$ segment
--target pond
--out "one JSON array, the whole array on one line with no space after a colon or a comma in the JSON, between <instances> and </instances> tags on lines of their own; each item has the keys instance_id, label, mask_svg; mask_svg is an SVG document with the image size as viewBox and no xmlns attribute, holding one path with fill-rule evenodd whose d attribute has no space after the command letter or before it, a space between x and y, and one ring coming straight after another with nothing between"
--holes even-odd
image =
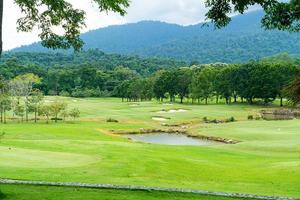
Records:
<instances>
[{"instance_id":1,"label":"pond","mask_svg":"<svg viewBox=\"0 0 300 200\"><path fill-rule=\"evenodd\" d=\"M156 144L175 145L186 145L199 146L217 144L217 142L203 139L192 138L182 134L181 134L161 133L149 133L145 134L125 135L123 136L131 140L146 143Z\"/></svg>"}]
</instances>

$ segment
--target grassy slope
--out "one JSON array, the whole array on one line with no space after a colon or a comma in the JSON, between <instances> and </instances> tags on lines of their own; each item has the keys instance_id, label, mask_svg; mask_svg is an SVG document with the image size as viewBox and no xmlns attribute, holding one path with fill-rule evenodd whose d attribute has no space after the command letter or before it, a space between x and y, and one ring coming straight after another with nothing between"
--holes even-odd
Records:
<instances>
[{"instance_id":1,"label":"grassy slope","mask_svg":"<svg viewBox=\"0 0 300 200\"><path fill-rule=\"evenodd\" d=\"M165 105L152 102L145 102L135 106L129 103L122 103L117 99L90 99L86 100L78 99L67 99L73 106L80 107L82 114L82 121L74 124L16 124L0 125L0 132L5 130L6 134L0 143L0 177L23 179L58 181L67 181L125 184L203 189L214 191L221 191L300 197L300 158L300 120L274 122L262 121L246 121L247 114L254 114L261 108L247 105L234 105L230 106L222 105L197 106L187 105ZM204 116L221 119L233 116L240 121L228 124L210 125L201 124L190 130L196 133L226 137L243 141L236 145L223 145L194 147L190 146L182 147L134 143L119 137L103 134L109 130L117 129L121 130L159 127L161 122L152 121L151 117L157 115L172 117L168 123L191 122L189 121L200 122ZM189 110L185 113L159 114L155 111L171 108L183 108ZM109 116L121 121L117 124L104 122Z\"/></svg>"},{"instance_id":2,"label":"grassy slope","mask_svg":"<svg viewBox=\"0 0 300 200\"><path fill-rule=\"evenodd\" d=\"M44 199L51 200L66 200L64 199L73 200L81 200L85 199L92 200L149 200L187 200L191 199L196 200L242 200L239 198L233 198L199 195L193 194L179 193L157 192L132 191L122 190L105 190L89 189L73 188L57 187L35 186L8 185L7 185L0 185L1 190L7 195L3 200L39 200Z\"/></svg>"}]
</instances>

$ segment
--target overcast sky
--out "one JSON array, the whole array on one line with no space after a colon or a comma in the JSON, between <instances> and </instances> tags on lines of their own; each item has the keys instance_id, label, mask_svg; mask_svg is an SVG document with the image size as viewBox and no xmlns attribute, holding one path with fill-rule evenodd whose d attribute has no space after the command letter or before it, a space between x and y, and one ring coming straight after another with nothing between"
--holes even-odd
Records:
<instances>
[{"instance_id":1,"label":"overcast sky","mask_svg":"<svg viewBox=\"0 0 300 200\"><path fill-rule=\"evenodd\" d=\"M205 18L206 9L204 5L204 0L131 0L131 5L126 16L122 17L113 13L99 13L97 6L92 4L92 0L69 0L74 6L85 10L87 14L86 22L87 26L83 32L94 29L111 25L129 23L144 20L156 20L185 25L194 24L203 21ZM16 22L18 18L22 16L18 7L14 5L13 0L4 0L4 27L3 31L4 50L6 50L23 45L31 43L38 40L38 32L37 30L30 33L17 33L16 28Z\"/></svg>"}]
</instances>

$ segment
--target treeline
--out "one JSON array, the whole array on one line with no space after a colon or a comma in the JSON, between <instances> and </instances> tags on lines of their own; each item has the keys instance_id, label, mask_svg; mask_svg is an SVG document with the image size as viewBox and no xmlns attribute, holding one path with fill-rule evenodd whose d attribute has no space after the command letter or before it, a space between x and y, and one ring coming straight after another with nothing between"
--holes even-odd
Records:
<instances>
[{"instance_id":1,"label":"treeline","mask_svg":"<svg viewBox=\"0 0 300 200\"><path fill-rule=\"evenodd\" d=\"M17 76L13 79L8 81L0 77L0 123L6 123L8 119L13 121L17 120L21 122L33 120L36 122L39 120L44 119L48 122L51 120L56 122L60 120L65 120L69 117L72 117L74 120L79 117L80 113L77 108L70 109L66 108L69 106L65 102L57 99L51 102L45 102L43 93L36 88L34 86L40 83L41 79L36 75L30 73ZM31 115L33 118L29 119ZM10 117L7 115L10 114Z\"/></svg>"},{"instance_id":2,"label":"treeline","mask_svg":"<svg viewBox=\"0 0 300 200\"><path fill-rule=\"evenodd\" d=\"M24 52L24 61L20 62L21 56L17 59L9 58L4 59L0 65L0 74L3 79L8 82L23 74L33 74L39 77L40 81L34 84L33 88L39 91L44 95L54 95L78 97L120 97L127 101L149 100L155 98L160 100L169 99L174 102L177 97L181 102L185 99L189 99L193 102L203 101L206 103L213 98L218 103L219 99L225 99L226 103L236 102L239 99L252 103L257 100L261 100L266 103L270 102L277 98L284 99L287 95L283 90L294 78L298 73L300 64L298 59L295 59L285 54L243 64L215 64L201 65L196 62L189 65L183 64L179 62L162 60L158 62L150 62L146 64L143 59L137 58L135 65L126 63L126 56L119 56L119 62L116 55L110 57L115 61L104 60L112 66L109 68L99 66L99 63L74 64L58 65L47 67L43 64L47 59L45 55L49 56L49 60L48 66L54 59L63 59L62 54L50 54L32 53L28 58ZM94 58L89 58L89 60L101 60L100 51L94 50L77 55L94 55ZM35 58L44 62L38 61L41 65L32 62ZM104 54L104 57L109 58L110 56ZM82 61L85 59L74 58ZM65 63L58 60L57 63ZM151 68L152 64L157 67ZM116 65L120 63L127 65Z\"/></svg>"},{"instance_id":3,"label":"treeline","mask_svg":"<svg viewBox=\"0 0 300 200\"><path fill-rule=\"evenodd\" d=\"M185 98L189 99L193 102L198 102L203 101L207 104L208 100L215 99L216 103L219 103L219 99L224 99L227 104L235 102L239 99L243 102L253 103L258 100L267 103L274 101L277 97L281 99L281 105L283 105L283 100L286 96L284 90L300 71L299 67L295 65L287 65L264 62L250 62L250 63L238 65L230 65L222 64L208 65L189 67L170 70L165 70L159 71L154 75L148 78L138 78L122 82L117 88L116 95L129 101L145 100L155 98L161 101L167 98L172 102L179 97L181 104Z\"/></svg>"}]
</instances>

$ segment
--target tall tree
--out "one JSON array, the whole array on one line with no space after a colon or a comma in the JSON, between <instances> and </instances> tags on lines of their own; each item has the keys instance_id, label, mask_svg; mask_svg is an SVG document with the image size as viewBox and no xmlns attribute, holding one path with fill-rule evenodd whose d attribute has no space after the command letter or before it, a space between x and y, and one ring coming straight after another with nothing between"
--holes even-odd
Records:
<instances>
[{"instance_id":1,"label":"tall tree","mask_svg":"<svg viewBox=\"0 0 300 200\"><path fill-rule=\"evenodd\" d=\"M194 74L190 88L190 90L192 94L192 98L194 99L198 99L198 101L201 99L205 100L205 104L208 104L208 98L210 98L214 93L214 84L216 76L216 73L214 67L210 66L206 66L199 72Z\"/></svg>"},{"instance_id":2,"label":"tall tree","mask_svg":"<svg viewBox=\"0 0 300 200\"><path fill-rule=\"evenodd\" d=\"M216 27L220 28L225 26L229 24L231 20L230 14L233 12L238 12L242 14L252 5L259 5L265 10L265 15L262 20L263 26L268 29L274 29L294 31L300 31L300 4L299 0L289 0L285 1L275 0L222 0L206 0L206 5L209 9L206 15L208 19L209 19L214 23Z\"/></svg>"},{"instance_id":3,"label":"tall tree","mask_svg":"<svg viewBox=\"0 0 300 200\"><path fill-rule=\"evenodd\" d=\"M80 31L85 25L85 13L83 10L74 8L72 4L67 2L67 0L14 0L15 4L21 8L21 12L25 15L17 21L18 26L17 31L31 32L37 26L41 31L39 35L42 41L42 45L51 48L68 48L72 47L76 50L81 49L83 42L80 38ZM121 15L125 15L126 13L125 9L129 6L129 0L93 0L98 6L101 11L112 11L120 14ZM0 48L0 55L2 52L2 37L3 1L5 0L0 0ZM60 35L54 32L55 27L59 27L63 29L64 33Z\"/></svg>"},{"instance_id":4,"label":"tall tree","mask_svg":"<svg viewBox=\"0 0 300 200\"><path fill-rule=\"evenodd\" d=\"M190 68L181 68L179 69L178 69L176 74L177 76L176 78L178 82L177 82L176 86L176 90L180 98L180 103L183 103L183 99L186 97L188 97L189 91L189 86L191 82L192 76L192 72Z\"/></svg>"},{"instance_id":5,"label":"tall tree","mask_svg":"<svg viewBox=\"0 0 300 200\"><path fill-rule=\"evenodd\" d=\"M28 121L29 107L29 97L32 93L34 84L36 84L40 83L41 79L37 76L31 73L26 74L20 75L19 75L12 80L12 84L10 85L15 85L14 92L14 93L18 93L20 95L24 97L25 107L25 111L26 121ZM15 92L16 91L18 92Z\"/></svg>"},{"instance_id":6,"label":"tall tree","mask_svg":"<svg viewBox=\"0 0 300 200\"><path fill-rule=\"evenodd\" d=\"M285 95L287 96L288 100L291 104L295 106L300 104L300 77L297 78L288 85L285 89Z\"/></svg>"}]
</instances>

